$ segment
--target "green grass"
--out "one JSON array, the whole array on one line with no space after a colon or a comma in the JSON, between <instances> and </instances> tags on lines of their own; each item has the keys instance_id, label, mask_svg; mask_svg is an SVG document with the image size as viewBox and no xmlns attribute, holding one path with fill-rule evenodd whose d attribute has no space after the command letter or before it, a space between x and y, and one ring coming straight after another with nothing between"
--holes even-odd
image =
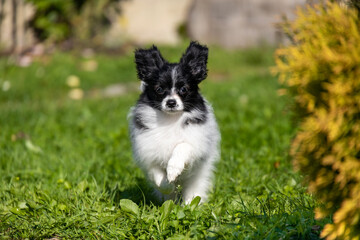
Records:
<instances>
[{"instance_id":1,"label":"green grass","mask_svg":"<svg viewBox=\"0 0 360 240\"><path fill-rule=\"evenodd\" d=\"M133 86L137 83L132 51L122 56L95 56L99 68L94 73L81 70L83 59L79 54L60 53L40 58L28 68L15 67L8 59L0 59L0 239L42 239L47 238L70 239L194 239L318 239L320 230L327 220L319 222L314 219L313 211L317 203L301 184L302 177L293 171L288 152L291 140L295 133L288 106L290 100L275 93L279 87L276 78L269 73L269 67L273 65L272 49L255 49L239 51L227 51L214 47L210 49L209 76L201 85L202 92L213 105L222 134L221 159L216 170L215 186L208 203L198 206L196 200L189 206L177 205L170 201L163 204L155 202L142 172L133 164L127 126L127 113L139 94ZM76 101L68 97L69 88L66 84L66 78L70 75L79 76L86 98ZM128 91L121 96L109 98L94 94L106 86L121 82ZM172 61L177 61L185 47L161 47L164 56ZM11 83L10 89L4 92L1 88L5 79Z\"/></svg>"}]
</instances>

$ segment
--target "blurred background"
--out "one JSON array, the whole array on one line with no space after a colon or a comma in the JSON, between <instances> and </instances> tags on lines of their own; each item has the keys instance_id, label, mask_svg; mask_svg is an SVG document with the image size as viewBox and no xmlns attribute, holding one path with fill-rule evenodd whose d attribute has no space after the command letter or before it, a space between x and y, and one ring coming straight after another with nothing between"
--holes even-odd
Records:
<instances>
[{"instance_id":1,"label":"blurred background","mask_svg":"<svg viewBox=\"0 0 360 240\"><path fill-rule=\"evenodd\" d=\"M66 1L58 0L0 0L0 52L5 53L22 53L30 50L41 51L43 46L35 45L40 43L53 44L62 44L62 47L70 48L82 46L88 46L110 48L118 48L127 43L143 44L150 43L175 45L187 38L194 39L207 44L214 44L227 48L242 48L263 45L277 45L286 41L286 37L279 29L278 24L284 18L293 19L296 7L315 2L307 0L256 0L252 1L238 0L146 0L70 0Z\"/></svg>"},{"instance_id":2,"label":"blurred background","mask_svg":"<svg viewBox=\"0 0 360 240\"><path fill-rule=\"evenodd\" d=\"M0 239L113 239L120 236L132 239L169 239L173 233L184 235L182 239L188 239L201 234L199 238L240 239L319 239L332 233L330 239L350 239L350 232L359 240L360 164L360 106L360 81L360 7L359 0L92 0L0 0ZM128 132L127 115L140 93L134 62L134 49L156 44L169 62L177 62L191 40L209 45L208 78L200 87L203 94L213 105L222 136L221 159L217 168L214 191L210 200L209 210L205 209L201 216L195 214L169 215L172 220L171 231L165 231L167 219L160 208L145 205L140 218L128 217L119 206L119 199L129 199L140 206L151 199L151 192L142 173L133 162ZM325 212L313 211L319 206L317 198L307 192L304 181L309 181L309 189L318 195L326 208ZM301 173L293 171L292 162L300 169Z\"/></svg>"}]
</instances>

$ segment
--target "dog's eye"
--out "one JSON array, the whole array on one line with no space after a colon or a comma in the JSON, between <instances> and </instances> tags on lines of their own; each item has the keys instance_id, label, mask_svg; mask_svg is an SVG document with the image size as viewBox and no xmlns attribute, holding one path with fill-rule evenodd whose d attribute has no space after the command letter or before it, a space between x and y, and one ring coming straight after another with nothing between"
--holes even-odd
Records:
<instances>
[{"instance_id":1,"label":"dog's eye","mask_svg":"<svg viewBox=\"0 0 360 240\"><path fill-rule=\"evenodd\" d=\"M185 86L184 86L180 88L179 93L183 95L187 93L188 92L188 88Z\"/></svg>"},{"instance_id":2,"label":"dog's eye","mask_svg":"<svg viewBox=\"0 0 360 240\"><path fill-rule=\"evenodd\" d=\"M156 91L157 94L164 94L165 90L161 87L156 87L155 91Z\"/></svg>"}]
</instances>

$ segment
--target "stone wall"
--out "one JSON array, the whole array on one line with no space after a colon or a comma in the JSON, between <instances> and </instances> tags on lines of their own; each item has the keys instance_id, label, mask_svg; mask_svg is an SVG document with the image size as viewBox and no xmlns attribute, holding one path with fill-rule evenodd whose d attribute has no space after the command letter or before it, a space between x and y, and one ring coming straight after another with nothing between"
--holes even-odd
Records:
<instances>
[{"instance_id":1,"label":"stone wall","mask_svg":"<svg viewBox=\"0 0 360 240\"><path fill-rule=\"evenodd\" d=\"M190 10L187 25L188 33L192 39L198 40L202 42L216 44L229 48L246 47L257 46L263 44L267 44L274 45L284 41L285 37L276 26L285 15L290 19L294 18L294 12L297 6L304 6L307 0L214 0L194 0L193 4Z\"/></svg>"}]
</instances>

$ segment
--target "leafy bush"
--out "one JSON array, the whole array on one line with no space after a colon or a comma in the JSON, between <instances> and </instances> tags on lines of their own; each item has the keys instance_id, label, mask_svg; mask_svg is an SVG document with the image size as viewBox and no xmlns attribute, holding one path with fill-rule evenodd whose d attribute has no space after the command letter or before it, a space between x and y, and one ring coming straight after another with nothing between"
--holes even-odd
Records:
<instances>
[{"instance_id":1,"label":"leafy bush","mask_svg":"<svg viewBox=\"0 0 360 240\"><path fill-rule=\"evenodd\" d=\"M300 129L292 144L292 154L294 158L294 164L306 177L309 182L309 190L315 193L324 204L322 208L317 210L317 217L321 218L328 214L333 214L333 224L327 224L320 235L329 239L360 239L360 233L360 29L360 22L357 11L351 8L342 8L336 3L328 3L324 5L318 5L297 11L298 18L293 22L287 22L284 26L285 30L292 38L294 44L278 50L276 54L277 65L276 70L279 74L280 81L288 86L291 94L295 96L295 106L301 120Z\"/></svg>"},{"instance_id":2,"label":"leafy bush","mask_svg":"<svg viewBox=\"0 0 360 240\"><path fill-rule=\"evenodd\" d=\"M33 18L30 22L30 26L34 29L37 36L41 41L47 39L51 41L60 41L66 39L70 35L71 17L74 9L74 5L72 1L68 1L56 0L51 1L45 0L28 0L28 2L34 4L36 11Z\"/></svg>"},{"instance_id":3,"label":"leafy bush","mask_svg":"<svg viewBox=\"0 0 360 240\"><path fill-rule=\"evenodd\" d=\"M41 40L56 41L54 42L65 40L69 38L73 38L80 41L90 41L95 39L102 35L103 31L110 23L109 16L115 12L113 11L119 11L117 3L121 0L82 0L78 1L74 0L70 0L66 1L62 0L26 0L35 6L36 12L30 24L34 29L38 38Z\"/></svg>"}]
</instances>

